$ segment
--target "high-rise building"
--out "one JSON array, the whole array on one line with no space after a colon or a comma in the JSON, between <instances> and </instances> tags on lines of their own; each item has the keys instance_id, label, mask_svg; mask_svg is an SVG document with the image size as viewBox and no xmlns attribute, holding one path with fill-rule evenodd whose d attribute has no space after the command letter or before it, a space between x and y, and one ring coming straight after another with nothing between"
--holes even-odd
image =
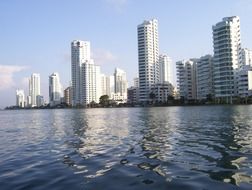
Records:
<instances>
[{"instance_id":1,"label":"high-rise building","mask_svg":"<svg viewBox=\"0 0 252 190\"><path fill-rule=\"evenodd\" d=\"M16 105L17 107L21 107L21 108L25 107L25 99L24 90L18 90L20 89L16 90Z\"/></svg>"},{"instance_id":2,"label":"high-rise building","mask_svg":"<svg viewBox=\"0 0 252 190\"><path fill-rule=\"evenodd\" d=\"M91 59L90 54L90 42L84 41L76 40L72 42L71 46L71 50L72 84L72 93L73 91L72 102L73 106L81 105L85 106L91 102L93 101L98 102L101 94L100 89L101 82L100 77L100 66L95 65L93 60Z\"/></svg>"},{"instance_id":3,"label":"high-rise building","mask_svg":"<svg viewBox=\"0 0 252 190\"><path fill-rule=\"evenodd\" d=\"M101 95L108 95L107 90L106 80L107 78L105 74L101 74L100 76L101 82Z\"/></svg>"},{"instance_id":4,"label":"high-rise building","mask_svg":"<svg viewBox=\"0 0 252 190\"><path fill-rule=\"evenodd\" d=\"M106 87L107 95L111 98L112 98L112 94L114 94L115 90L115 80L114 75L109 75L111 76L107 76L106 79Z\"/></svg>"},{"instance_id":5,"label":"high-rise building","mask_svg":"<svg viewBox=\"0 0 252 190\"><path fill-rule=\"evenodd\" d=\"M36 73L33 73L31 76L30 80L29 78L29 94L30 98L28 98L30 106L29 104L29 106L34 107L38 106L37 104L38 100L37 100L41 94L40 93L40 74Z\"/></svg>"},{"instance_id":6,"label":"high-rise building","mask_svg":"<svg viewBox=\"0 0 252 190\"><path fill-rule=\"evenodd\" d=\"M242 64L243 65L250 65L252 68L252 50L245 48L241 50Z\"/></svg>"},{"instance_id":7,"label":"high-rise building","mask_svg":"<svg viewBox=\"0 0 252 190\"><path fill-rule=\"evenodd\" d=\"M177 78L177 88L180 98L186 100L195 100L197 99L196 84L196 64L197 60L195 59L191 59L187 61L180 61L176 62Z\"/></svg>"},{"instance_id":8,"label":"high-rise building","mask_svg":"<svg viewBox=\"0 0 252 190\"><path fill-rule=\"evenodd\" d=\"M152 85L159 82L159 64L158 60L159 56L159 52L158 31L158 22L156 19L152 19L154 20L145 21L137 27L138 43L138 61L139 83L139 101L143 103L149 101L149 97L150 91Z\"/></svg>"},{"instance_id":9,"label":"high-rise building","mask_svg":"<svg viewBox=\"0 0 252 190\"><path fill-rule=\"evenodd\" d=\"M134 84L134 88L135 87L139 88L139 78L137 77L136 76L133 80Z\"/></svg>"},{"instance_id":10,"label":"high-rise building","mask_svg":"<svg viewBox=\"0 0 252 190\"><path fill-rule=\"evenodd\" d=\"M229 17L223 18L223 20L212 27L213 31L214 60L213 68L213 72L215 99L219 102L233 103L233 97L236 96L235 83L236 83L235 78L235 70L242 66L241 55L241 51L240 28L240 20L238 16Z\"/></svg>"},{"instance_id":11,"label":"high-rise building","mask_svg":"<svg viewBox=\"0 0 252 190\"><path fill-rule=\"evenodd\" d=\"M65 105L71 106L72 104L72 87L71 86L67 87L64 91L64 102L67 104Z\"/></svg>"},{"instance_id":12,"label":"high-rise building","mask_svg":"<svg viewBox=\"0 0 252 190\"><path fill-rule=\"evenodd\" d=\"M122 99L126 101L127 99L127 85L126 72L121 69L117 68L116 67L114 74L115 84L114 82L115 86L115 92L117 95L122 97Z\"/></svg>"},{"instance_id":13,"label":"high-rise building","mask_svg":"<svg viewBox=\"0 0 252 190\"><path fill-rule=\"evenodd\" d=\"M160 55L159 58L159 64L160 72L159 70L160 76L160 83L168 83L166 82L172 83L172 62L171 58L166 55Z\"/></svg>"},{"instance_id":14,"label":"high-rise building","mask_svg":"<svg viewBox=\"0 0 252 190\"><path fill-rule=\"evenodd\" d=\"M213 57L210 55L204 55L206 56L202 56L197 62L197 99L200 100L205 100L210 98L214 98L213 76Z\"/></svg>"},{"instance_id":15,"label":"high-rise building","mask_svg":"<svg viewBox=\"0 0 252 190\"><path fill-rule=\"evenodd\" d=\"M49 77L49 100L50 106L54 106L61 103L62 91L62 86L60 82L60 79L59 74L55 72L56 73L52 73Z\"/></svg>"}]
</instances>

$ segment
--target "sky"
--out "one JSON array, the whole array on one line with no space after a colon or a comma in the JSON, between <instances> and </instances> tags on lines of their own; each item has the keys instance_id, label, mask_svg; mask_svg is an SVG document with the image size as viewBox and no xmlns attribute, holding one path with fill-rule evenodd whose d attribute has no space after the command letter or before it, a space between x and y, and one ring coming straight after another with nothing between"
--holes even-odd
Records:
<instances>
[{"instance_id":1,"label":"sky","mask_svg":"<svg viewBox=\"0 0 252 190\"><path fill-rule=\"evenodd\" d=\"M58 72L63 86L67 87L71 79L71 70L70 49L71 41L78 40L90 41L92 56L96 64L101 66L102 74L112 75L116 66L126 71L129 84L133 84L133 78L137 76L138 63L137 58L137 25L146 20L156 18L159 23L159 43L160 53L165 54L171 57L175 77L175 62L182 59L197 58L206 54L213 54L212 33L212 26L227 16L239 16L241 21L241 37L242 47L252 49L252 0L130 0L45 0L41 1L27 0L0 0L0 108L11 105L15 105L15 89L24 89L27 96L28 90L28 79L32 73L40 73L41 79L41 93L48 101L48 76L54 72Z\"/></svg>"}]
</instances>

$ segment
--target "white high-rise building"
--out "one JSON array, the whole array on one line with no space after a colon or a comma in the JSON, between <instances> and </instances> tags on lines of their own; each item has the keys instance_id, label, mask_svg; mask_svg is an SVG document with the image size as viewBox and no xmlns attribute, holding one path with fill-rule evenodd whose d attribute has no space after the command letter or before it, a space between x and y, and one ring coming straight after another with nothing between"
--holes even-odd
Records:
<instances>
[{"instance_id":1,"label":"white high-rise building","mask_svg":"<svg viewBox=\"0 0 252 190\"><path fill-rule=\"evenodd\" d=\"M28 98L29 102L30 105L28 106L34 107L38 106L37 104L38 100L37 100L40 96L41 95L40 86L40 74L36 73L34 73L31 76L30 80L29 78L29 94L30 98Z\"/></svg>"},{"instance_id":2,"label":"white high-rise building","mask_svg":"<svg viewBox=\"0 0 252 190\"><path fill-rule=\"evenodd\" d=\"M138 61L139 83L139 101L143 103L149 101L149 97L150 91L152 85L159 82L159 64L158 60L159 56L159 51L158 30L158 22L156 19L152 19L154 20L145 21L137 27L138 37Z\"/></svg>"},{"instance_id":3,"label":"white high-rise building","mask_svg":"<svg viewBox=\"0 0 252 190\"><path fill-rule=\"evenodd\" d=\"M21 107L21 108L25 107L25 99L24 90L18 90L20 89L16 90L16 106Z\"/></svg>"},{"instance_id":4,"label":"white high-rise building","mask_svg":"<svg viewBox=\"0 0 252 190\"><path fill-rule=\"evenodd\" d=\"M112 98L112 94L114 94L115 90L115 79L114 75L110 75L112 76L107 76L106 79L106 87L107 95L111 98Z\"/></svg>"},{"instance_id":5,"label":"white high-rise building","mask_svg":"<svg viewBox=\"0 0 252 190\"><path fill-rule=\"evenodd\" d=\"M243 65L248 65L252 66L252 50L245 48L241 50L242 64Z\"/></svg>"},{"instance_id":6,"label":"white high-rise building","mask_svg":"<svg viewBox=\"0 0 252 190\"><path fill-rule=\"evenodd\" d=\"M192 60L184 61L185 60L176 62L177 78L177 87L180 98L182 98L185 100L196 100L197 96L196 87L196 64L197 60L195 59L190 59Z\"/></svg>"},{"instance_id":7,"label":"white high-rise building","mask_svg":"<svg viewBox=\"0 0 252 190\"><path fill-rule=\"evenodd\" d=\"M159 64L160 72L159 70L160 76L160 83L168 83L166 82L172 83L172 62L171 58L166 55L160 55L159 58Z\"/></svg>"},{"instance_id":8,"label":"white high-rise building","mask_svg":"<svg viewBox=\"0 0 252 190\"><path fill-rule=\"evenodd\" d=\"M215 97L218 102L232 103L233 97L237 95L236 93L235 84L236 83L235 78L235 70L242 66L241 55L241 51L240 28L240 20L238 16L229 17L223 18L223 20L212 27L213 31L214 58L213 72L214 74L214 85Z\"/></svg>"},{"instance_id":9,"label":"white high-rise building","mask_svg":"<svg viewBox=\"0 0 252 190\"><path fill-rule=\"evenodd\" d=\"M71 59L72 81L72 93L73 91L72 98L72 102L73 106L81 105L85 106L91 102L93 101L98 102L101 95L101 91L100 86L101 86L100 71L100 66L95 65L93 60L91 59L90 54L90 42L84 41L76 40L71 43Z\"/></svg>"},{"instance_id":10,"label":"white high-rise building","mask_svg":"<svg viewBox=\"0 0 252 190\"><path fill-rule=\"evenodd\" d=\"M115 92L119 97L120 95L125 102L127 99L127 88L128 84L127 86L126 72L121 69L117 68L116 67L114 75L115 83L114 82L115 86Z\"/></svg>"},{"instance_id":11,"label":"white high-rise building","mask_svg":"<svg viewBox=\"0 0 252 190\"><path fill-rule=\"evenodd\" d=\"M133 80L134 84L134 88L135 87L139 88L139 78L137 77L136 76Z\"/></svg>"},{"instance_id":12,"label":"white high-rise building","mask_svg":"<svg viewBox=\"0 0 252 190\"><path fill-rule=\"evenodd\" d=\"M105 74L101 74L100 76L101 82L101 95L108 95L107 93L107 89L106 86L107 88L106 84L106 80L107 78Z\"/></svg>"},{"instance_id":13,"label":"white high-rise building","mask_svg":"<svg viewBox=\"0 0 252 190\"><path fill-rule=\"evenodd\" d=\"M112 94L114 94L115 90L115 77L113 75L109 76L104 75L106 74L101 74L101 95L107 95L111 98L112 98Z\"/></svg>"},{"instance_id":14,"label":"white high-rise building","mask_svg":"<svg viewBox=\"0 0 252 190\"><path fill-rule=\"evenodd\" d=\"M50 106L54 106L61 103L62 91L62 86L60 82L60 79L59 74L55 72L56 73L52 73L49 77L49 96Z\"/></svg>"},{"instance_id":15,"label":"white high-rise building","mask_svg":"<svg viewBox=\"0 0 252 190\"><path fill-rule=\"evenodd\" d=\"M214 97L213 78L213 57L210 55L205 55L200 58L197 63L197 99L200 100L206 100L206 99L211 97L212 98Z\"/></svg>"}]
</instances>

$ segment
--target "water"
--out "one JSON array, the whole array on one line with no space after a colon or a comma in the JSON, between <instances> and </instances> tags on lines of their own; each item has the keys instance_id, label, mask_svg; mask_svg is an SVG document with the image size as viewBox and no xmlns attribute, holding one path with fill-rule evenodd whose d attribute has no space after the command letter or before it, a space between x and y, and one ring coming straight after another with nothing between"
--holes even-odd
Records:
<instances>
[{"instance_id":1,"label":"water","mask_svg":"<svg viewBox=\"0 0 252 190\"><path fill-rule=\"evenodd\" d=\"M39 110L0 111L0 184L1 190L9 189L13 190L66 189L145 189L202 189L252 189L252 106L200 106L196 107L177 107L143 108L87 109Z\"/></svg>"}]
</instances>

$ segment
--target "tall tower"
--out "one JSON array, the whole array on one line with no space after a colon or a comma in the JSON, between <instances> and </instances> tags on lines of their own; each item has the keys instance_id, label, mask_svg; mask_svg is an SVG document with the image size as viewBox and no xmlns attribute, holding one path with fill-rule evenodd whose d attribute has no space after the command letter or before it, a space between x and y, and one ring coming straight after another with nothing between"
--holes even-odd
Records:
<instances>
[{"instance_id":1,"label":"tall tower","mask_svg":"<svg viewBox=\"0 0 252 190\"><path fill-rule=\"evenodd\" d=\"M58 73L54 73L49 76L49 96L50 106L54 106L58 104L60 104L61 99L62 95L62 86L60 82L60 78Z\"/></svg>"},{"instance_id":2,"label":"tall tower","mask_svg":"<svg viewBox=\"0 0 252 190\"><path fill-rule=\"evenodd\" d=\"M86 41L85 41L76 40L71 43L71 58L72 90L73 94L72 95L72 102L73 106L79 105L83 105L84 106L88 104L93 101L98 102L101 93L100 92L100 67L96 65L94 65L94 61L91 59L90 54L90 42Z\"/></svg>"},{"instance_id":3,"label":"tall tower","mask_svg":"<svg viewBox=\"0 0 252 190\"><path fill-rule=\"evenodd\" d=\"M79 104L81 104L81 67L82 63L83 63L90 60L90 42L86 41L74 40L71 44L71 66L72 86L72 93L73 91L72 98L72 104L75 106Z\"/></svg>"},{"instance_id":4,"label":"tall tower","mask_svg":"<svg viewBox=\"0 0 252 190\"><path fill-rule=\"evenodd\" d=\"M160 76L160 83L166 83L168 82L173 83L172 80L172 68L171 66L172 62L171 58L166 55L160 55L159 58L159 62L160 72L159 70Z\"/></svg>"},{"instance_id":5,"label":"tall tower","mask_svg":"<svg viewBox=\"0 0 252 190\"><path fill-rule=\"evenodd\" d=\"M238 16L229 17L223 18L223 20L212 27L213 31L214 60L213 67L213 74L215 98L219 101L222 101L228 103L232 103L233 95L234 97L236 93L235 82L235 69L242 67L241 54L241 50L240 27L240 20Z\"/></svg>"},{"instance_id":6,"label":"tall tower","mask_svg":"<svg viewBox=\"0 0 252 190\"><path fill-rule=\"evenodd\" d=\"M38 104L37 106L38 100L39 97L40 99L40 74L36 73L34 73L31 76L30 80L29 78L29 95L31 100L30 104L32 104L29 106L34 107L39 106Z\"/></svg>"},{"instance_id":7,"label":"tall tower","mask_svg":"<svg viewBox=\"0 0 252 190\"><path fill-rule=\"evenodd\" d=\"M138 61L139 83L139 101L144 103L148 101L149 100L149 96L150 90L152 85L159 82L159 65L158 61L159 53L158 32L158 21L155 19L149 21L145 21L137 27L138 37Z\"/></svg>"}]
</instances>

